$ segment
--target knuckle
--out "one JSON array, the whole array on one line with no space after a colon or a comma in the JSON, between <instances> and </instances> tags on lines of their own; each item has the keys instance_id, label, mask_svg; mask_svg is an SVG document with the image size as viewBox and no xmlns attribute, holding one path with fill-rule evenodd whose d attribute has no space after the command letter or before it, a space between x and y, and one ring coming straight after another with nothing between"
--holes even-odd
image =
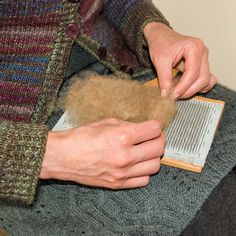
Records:
<instances>
[{"instance_id":1,"label":"knuckle","mask_svg":"<svg viewBox=\"0 0 236 236\"><path fill-rule=\"evenodd\" d=\"M158 158L156 162L156 166L154 167L156 167L155 172L156 173L160 171L160 159Z\"/></svg>"},{"instance_id":2,"label":"knuckle","mask_svg":"<svg viewBox=\"0 0 236 236\"><path fill-rule=\"evenodd\" d=\"M191 38L189 41L190 46L194 49L198 51L200 50L203 51L205 47L204 42L203 43L202 39L198 38Z\"/></svg>"},{"instance_id":3,"label":"knuckle","mask_svg":"<svg viewBox=\"0 0 236 236\"><path fill-rule=\"evenodd\" d=\"M159 152L161 152L158 154L163 155L165 151L165 143L163 143L165 142L161 143L159 150L160 148Z\"/></svg>"},{"instance_id":4,"label":"knuckle","mask_svg":"<svg viewBox=\"0 0 236 236\"><path fill-rule=\"evenodd\" d=\"M131 158L129 154L128 154L126 150L120 150L115 156L115 162L114 160L115 167L122 168L128 165L129 162Z\"/></svg>"},{"instance_id":5,"label":"knuckle","mask_svg":"<svg viewBox=\"0 0 236 236\"><path fill-rule=\"evenodd\" d=\"M113 179L115 183L118 181L122 180L123 178L124 180L125 174L123 171L117 171L113 173Z\"/></svg>"},{"instance_id":6,"label":"knuckle","mask_svg":"<svg viewBox=\"0 0 236 236\"><path fill-rule=\"evenodd\" d=\"M166 135L163 131L162 133L162 137L164 146L165 146L167 140L166 139Z\"/></svg>"},{"instance_id":7,"label":"knuckle","mask_svg":"<svg viewBox=\"0 0 236 236\"><path fill-rule=\"evenodd\" d=\"M212 87L217 83L217 79L216 76L212 75L211 77L211 81Z\"/></svg>"},{"instance_id":8,"label":"knuckle","mask_svg":"<svg viewBox=\"0 0 236 236\"><path fill-rule=\"evenodd\" d=\"M157 156L159 156L163 155L165 151L166 139L164 134L162 134L160 138L157 140L156 151Z\"/></svg>"},{"instance_id":9,"label":"knuckle","mask_svg":"<svg viewBox=\"0 0 236 236\"><path fill-rule=\"evenodd\" d=\"M144 187L148 185L150 181L150 176L145 176L143 179L143 180L140 186L143 186Z\"/></svg>"},{"instance_id":10,"label":"knuckle","mask_svg":"<svg viewBox=\"0 0 236 236\"><path fill-rule=\"evenodd\" d=\"M153 175L159 172L160 170L160 158L156 158L155 162L154 160L152 164L153 166L151 171L150 169L150 173L148 174Z\"/></svg>"},{"instance_id":11,"label":"knuckle","mask_svg":"<svg viewBox=\"0 0 236 236\"><path fill-rule=\"evenodd\" d=\"M186 78L185 85L187 87L191 86L192 83L198 79L200 72L200 71L195 68L193 69L188 71L188 77Z\"/></svg>"},{"instance_id":12,"label":"knuckle","mask_svg":"<svg viewBox=\"0 0 236 236\"><path fill-rule=\"evenodd\" d=\"M129 130L125 129L121 130L120 130L117 135L118 142L123 145L125 145L125 146L130 144L132 143L133 135Z\"/></svg>"},{"instance_id":13,"label":"knuckle","mask_svg":"<svg viewBox=\"0 0 236 236\"><path fill-rule=\"evenodd\" d=\"M210 81L209 76L203 76L205 77L201 77L199 80L199 90L201 90L203 88L207 88L209 85L209 79Z\"/></svg>"},{"instance_id":14,"label":"knuckle","mask_svg":"<svg viewBox=\"0 0 236 236\"><path fill-rule=\"evenodd\" d=\"M122 182L115 182L111 184L110 188L115 190L122 189L123 185Z\"/></svg>"},{"instance_id":15,"label":"knuckle","mask_svg":"<svg viewBox=\"0 0 236 236\"><path fill-rule=\"evenodd\" d=\"M168 55L166 55L159 51L155 52L153 53L155 53L153 57L152 56L152 61L154 65L158 66L159 69L163 64L170 63L170 59Z\"/></svg>"}]
</instances>

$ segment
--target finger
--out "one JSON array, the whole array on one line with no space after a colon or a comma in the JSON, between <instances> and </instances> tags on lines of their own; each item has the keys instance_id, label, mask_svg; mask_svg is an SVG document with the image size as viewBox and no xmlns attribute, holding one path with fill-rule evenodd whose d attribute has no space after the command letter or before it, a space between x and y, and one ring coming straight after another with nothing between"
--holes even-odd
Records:
<instances>
[{"instance_id":1,"label":"finger","mask_svg":"<svg viewBox=\"0 0 236 236\"><path fill-rule=\"evenodd\" d=\"M148 120L150 121L146 121L139 123L134 123L128 122L127 124L123 129L119 128L119 137L123 144L128 145L133 145L153 139L154 139L160 136L162 132L162 125L160 121L156 120Z\"/></svg>"},{"instance_id":2,"label":"finger","mask_svg":"<svg viewBox=\"0 0 236 236\"><path fill-rule=\"evenodd\" d=\"M141 143L132 147L130 151L130 155L128 156L134 157L134 160L130 162L133 164L134 164L150 160L155 158L164 154L166 140L164 132L162 132L162 134L158 138Z\"/></svg>"},{"instance_id":3,"label":"finger","mask_svg":"<svg viewBox=\"0 0 236 236\"><path fill-rule=\"evenodd\" d=\"M148 175L146 176L139 177L133 178L131 178L121 182L122 183L118 183L118 185L115 185L114 189L127 189L141 187L147 186L150 180L150 176Z\"/></svg>"},{"instance_id":4,"label":"finger","mask_svg":"<svg viewBox=\"0 0 236 236\"><path fill-rule=\"evenodd\" d=\"M160 88L161 92L161 94L164 98L166 96L172 87L172 65L171 60L169 60L165 58L166 59L162 59L155 63L154 64L155 67L157 71L159 83Z\"/></svg>"},{"instance_id":5,"label":"finger","mask_svg":"<svg viewBox=\"0 0 236 236\"><path fill-rule=\"evenodd\" d=\"M192 96L195 94L208 86L210 82L210 71L208 57L208 53L206 49L202 57L201 67L199 77L188 89L181 97L182 98L187 98Z\"/></svg>"},{"instance_id":6,"label":"finger","mask_svg":"<svg viewBox=\"0 0 236 236\"><path fill-rule=\"evenodd\" d=\"M185 63L183 59L174 67L174 68L181 72L184 72L185 68Z\"/></svg>"},{"instance_id":7,"label":"finger","mask_svg":"<svg viewBox=\"0 0 236 236\"><path fill-rule=\"evenodd\" d=\"M112 189L127 189L141 187L148 185L148 184L150 180L150 176L148 175L144 176L131 178L123 179L122 179L115 181L111 180L103 179L86 178L87 181L83 181L83 184L86 185L90 186L94 186ZM81 183L81 179L77 180L76 181L76 182ZM74 178L73 181L75 181Z\"/></svg>"},{"instance_id":8,"label":"finger","mask_svg":"<svg viewBox=\"0 0 236 236\"><path fill-rule=\"evenodd\" d=\"M213 74L211 74L210 77L210 81L207 87L203 88L200 92L202 93L206 93L207 92L215 86L217 82L217 79L215 75Z\"/></svg>"},{"instance_id":9,"label":"finger","mask_svg":"<svg viewBox=\"0 0 236 236\"><path fill-rule=\"evenodd\" d=\"M150 175L152 175L156 173L160 170L160 159L161 158L157 157L154 159L143 162L138 163L125 169L125 179L139 177Z\"/></svg>"},{"instance_id":10,"label":"finger","mask_svg":"<svg viewBox=\"0 0 236 236\"><path fill-rule=\"evenodd\" d=\"M194 48L192 49L188 47L184 50L184 54L183 57L185 60L185 70L179 82L174 89L173 94L173 98L176 99L184 94L196 80L199 77L202 60L203 53L201 50L197 50Z\"/></svg>"}]
</instances>

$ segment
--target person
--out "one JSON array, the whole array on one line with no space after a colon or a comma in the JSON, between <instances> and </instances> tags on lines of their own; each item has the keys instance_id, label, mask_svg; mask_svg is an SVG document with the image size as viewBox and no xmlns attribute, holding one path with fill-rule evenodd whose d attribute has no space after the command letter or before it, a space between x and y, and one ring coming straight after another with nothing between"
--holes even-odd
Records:
<instances>
[{"instance_id":1,"label":"person","mask_svg":"<svg viewBox=\"0 0 236 236\"><path fill-rule=\"evenodd\" d=\"M160 122L155 120L138 123L123 121L111 118L61 132L53 132L49 130L46 124L55 106L57 94L62 83L68 63L70 52L73 53L73 47L78 47L94 57L114 73L121 71L128 73L134 78L138 78L150 72L152 65L158 75L162 96L169 95L174 99L188 98L199 92L208 92L216 84L216 77L211 72L208 60L208 50L201 39L180 34L174 31L159 10L154 7L152 1L115 1L111 0L83 1L26 1L2 1L0 5L0 70L1 85L0 98L1 105L0 114L0 196L4 199L23 202L29 204L33 202L37 185L39 179L49 179L68 180L85 185L102 187L114 189L122 189L146 186L149 182L151 175L157 173L160 167L160 158L163 154L165 142L165 135ZM172 95L168 94L172 86L172 67L184 72L179 83L175 86ZM78 64L84 63L84 59L77 53ZM77 67L77 71L82 68Z\"/></svg>"},{"instance_id":2,"label":"person","mask_svg":"<svg viewBox=\"0 0 236 236\"><path fill-rule=\"evenodd\" d=\"M211 72L208 60L208 50L201 39L176 33L159 10L154 6L151 0L83 0L40 0L0 1L0 3L0 195L0 227L13 235L29 235L33 234L48 235L82 235L87 230L95 235L134 235L153 234L172 235L185 227L197 211L199 205L235 163L235 141L233 133L235 129L235 115L232 108L236 100L235 94L218 86L215 97L226 95L226 112L223 118L224 136L215 146L217 158L209 161L204 173L195 177L179 170L163 167L161 172L150 181L150 176L158 172L165 143L165 136L161 122L154 120L137 123L127 122L111 118L62 132L51 132L52 125L58 118L55 109L58 94L72 75L84 69L91 69L101 73L116 73L121 71L130 75L133 79L144 80L151 79L158 75L162 96L170 96L174 99L181 99L190 97L196 93L209 91L216 84L216 77ZM194 226L187 229L186 235L197 233L200 227L203 235L217 234L226 230L218 221L226 225L228 210L219 220L215 219L220 215L215 213L205 221L207 214L200 215ZM215 198L210 198L208 204L212 208L202 211L208 214L221 210L226 195L218 195L228 192L223 188L219 188ZM172 81L172 67L184 73L175 87ZM106 191L106 189L134 189L123 191ZM86 188L88 186L104 187L104 189ZM209 232L209 225L214 219L217 225L213 224ZM191 206L183 200L188 200L193 198ZM46 179L57 179L59 183ZM22 203L30 206L22 208ZM73 181L74 185L64 180ZM232 229L233 224L226 229Z\"/></svg>"}]
</instances>

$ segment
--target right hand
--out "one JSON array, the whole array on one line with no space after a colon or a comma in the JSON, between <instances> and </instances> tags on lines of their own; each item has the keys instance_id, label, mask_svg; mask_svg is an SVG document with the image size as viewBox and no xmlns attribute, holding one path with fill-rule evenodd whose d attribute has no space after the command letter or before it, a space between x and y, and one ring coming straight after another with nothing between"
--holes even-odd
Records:
<instances>
[{"instance_id":1,"label":"right hand","mask_svg":"<svg viewBox=\"0 0 236 236\"><path fill-rule=\"evenodd\" d=\"M40 178L45 179L54 178L52 179L69 180L85 185L102 187L114 189L131 188L146 186L149 182L150 176L158 172L160 168L160 156L164 154L165 136L162 130L160 122L155 120L147 121L140 123L127 122L111 118L65 131L61 132L49 132L45 155L41 169Z\"/></svg>"}]
</instances>

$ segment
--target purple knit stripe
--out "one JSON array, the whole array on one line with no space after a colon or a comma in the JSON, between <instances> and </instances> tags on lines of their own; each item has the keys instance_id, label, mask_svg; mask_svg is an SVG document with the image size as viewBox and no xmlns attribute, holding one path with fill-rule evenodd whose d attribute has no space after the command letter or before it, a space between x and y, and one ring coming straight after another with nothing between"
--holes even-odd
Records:
<instances>
[{"instance_id":1,"label":"purple knit stripe","mask_svg":"<svg viewBox=\"0 0 236 236\"><path fill-rule=\"evenodd\" d=\"M1 106L0 104L0 118L9 120L17 122L30 122L32 112L33 112L34 107L33 105L25 107L21 106L11 105L6 105L2 104Z\"/></svg>"},{"instance_id":2,"label":"purple knit stripe","mask_svg":"<svg viewBox=\"0 0 236 236\"><path fill-rule=\"evenodd\" d=\"M7 113L10 114L14 114L25 115L27 116L31 114L34 108L34 106L30 105L32 106L20 106L5 104L1 104L0 102L0 111L1 111L0 113L4 113L6 112L3 112L7 110Z\"/></svg>"},{"instance_id":3,"label":"purple knit stripe","mask_svg":"<svg viewBox=\"0 0 236 236\"><path fill-rule=\"evenodd\" d=\"M139 6L145 3L150 3L153 1L149 0L118 0L120 1L114 0L104 0L105 7L104 8L104 14L107 19L114 23L117 28L119 29L123 28L126 23L126 19L131 15L134 10L135 12L135 6Z\"/></svg>"},{"instance_id":4,"label":"purple knit stripe","mask_svg":"<svg viewBox=\"0 0 236 236\"><path fill-rule=\"evenodd\" d=\"M18 16L23 15L21 16L37 15L48 14L52 12L60 11L63 7L62 2L62 0L56 0L48 1L50 0L45 1L37 0L25 0L17 1L13 0L15 1L6 2L1 4L0 13L0 17L3 16L10 16L15 15L13 16Z\"/></svg>"},{"instance_id":5,"label":"purple knit stripe","mask_svg":"<svg viewBox=\"0 0 236 236\"><path fill-rule=\"evenodd\" d=\"M64 5L63 0L13 0L11 1L3 1L0 5L0 118L18 122L25 122L29 123L41 93L46 71L47 70L58 34L58 28L60 24Z\"/></svg>"},{"instance_id":6,"label":"purple knit stripe","mask_svg":"<svg viewBox=\"0 0 236 236\"><path fill-rule=\"evenodd\" d=\"M55 26L57 25L59 20L61 16L56 12L57 13L52 12L54 13L46 14L46 15L42 17L36 16L35 15L26 17L24 16L16 16L9 21L9 17L0 17L0 27L8 28L19 26L25 27L27 26L31 26L35 28L33 29L37 29L39 27L45 26L48 30L48 27Z\"/></svg>"},{"instance_id":7,"label":"purple knit stripe","mask_svg":"<svg viewBox=\"0 0 236 236\"><path fill-rule=\"evenodd\" d=\"M35 88L28 85L28 87L27 87L23 85L19 87L19 83L18 85L11 82L7 82L1 81L0 84L0 113L3 113L8 114L6 113L15 114L24 114L30 116L33 110L38 99L39 94L40 90L39 87L35 87Z\"/></svg>"},{"instance_id":8,"label":"purple knit stripe","mask_svg":"<svg viewBox=\"0 0 236 236\"><path fill-rule=\"evenodd\" d=\"M31 104L35 104L39 95L40 91L40 87L38 86L36 87L31 84L27 84L23 85L21 80L21 85L23 86L19 86L19 83L17 83L18 85L18 87L17 87L11 82L0 80L0 104L7 104L8 102L11 104L13 104L13 102L16 106L20 104L22 105L25 104L27 105L27 103Z\"/></svg>"},{"instance_id":9,"label":"purple knit stripe","mask_svg":"<svg viewBox=\"0 0 236 236\"><path fill-rule=\"evenodd\" d=\"M7 46L4 47L0 46L0 54L13 54L30 55L35 55L39 54L39 55L43 54L48 53L48 54L52 52L52 48L51 48L47 46L30 46L25 48L23 47L18 47L10 46L10 44L7 48Z\"/></svg>"},{"instance_id":10,"label":"purple knit stripe","mask_svg":"<svg viewBox=\"0 0 236 236\"><path fill-rule=\"evenodd\" d=\"M3 34L5 34L5 37L1 37L0 40L0 45L6 44L7 43L12 45L17 44L21 44L23 41L25 45L26 44L30 44L34 43L41 44L50 44L54 42L55 41L55 37L50 33L50 35L45 35L40 37L35 33L32 32L30 35L29 33L25 36L24 37L24 33L21 32L22 35L19 37L17 41L16 42L16 37L18 36L11 37L15 34L13 32L13 34L8 31L9 32L2 31Z\"/></svg>"},{"instance_id":11,"label":"purple knit stripe","mask_svg":"<svg viewBox=\"0 0 236 236\"><path fill-rule=\"evenodd\" d=\"M117 61L122 62L122 64L132 66L130 67L135 68L139 66L139 63L136 56L128 49L126 47L123 41L121 34L118 33L118 31L114 31L108 24L108 23L104 18L100 18L100 20L95 22L97 24L93 24L93 28L91 28L86 25L85 28L85 33L89 35L93 40L101 44L102 45L106 45L106 47L108 54L113 55Z\"/></svg>"},{"instance_id":12,"label":"purple knit stripe","mask_svg":"<svg viewBox=\"0 0 236 236\"><path fill-rule=\"evenodd\" d=\"M0 94L0 102L3 103L11 101L12 102L18 104L26 104L33 103L37 102L37 98L36 96L32 97L27 97L29 96L23 97L25 96L20 96L16 93L17 94Z\"/></svg>"},{"instance_id":13,"label":"purple knit stripe","mask_svg":"<svg viewBox=\"0 0 236 236\"><path fill-rule=\"evenodd\" d=\"M18 83L10 81L1 81L0 84L0 93L17 93L18 95L22 94L22 95L26 96L26 94L35 94L35 95L39 93L40 91L40 87L38 86L34 86L32 83L30 86L27 84L24 85L23 82L20 87Z\"/></svg>"}]
</instances>

